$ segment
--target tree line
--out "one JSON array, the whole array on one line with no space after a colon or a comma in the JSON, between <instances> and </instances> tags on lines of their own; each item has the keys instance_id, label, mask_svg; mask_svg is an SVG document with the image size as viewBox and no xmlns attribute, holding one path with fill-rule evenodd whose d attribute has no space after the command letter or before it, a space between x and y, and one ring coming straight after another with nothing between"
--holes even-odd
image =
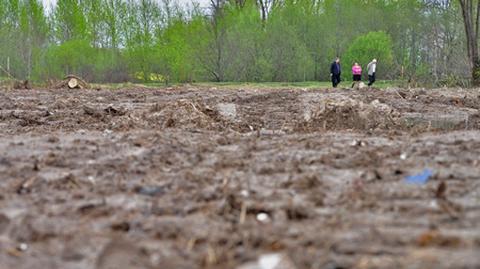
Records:
<instances>
[{"instance_id":1,"label":"tree line","mask_svg":"<svg viewBox=\"0 0 480 269\"><path fill-rule=\"evenodd\" d=\"M462 10L458 1L440 0L211 0L208 9L194 3L184 6L172 0L62 0L50 8L43 7L41 0L2 0L0 6L0 77L10 73L14 78L41 81L75 74L96 82L154 81L161 82L236 81L240 82L329 80L329 64L340 55L345 75L355 60L364 66L373 58L378 58L378 78L383 79L398 79L434 83L453 83L471 75Z\"/></svg>"}]
</instances>

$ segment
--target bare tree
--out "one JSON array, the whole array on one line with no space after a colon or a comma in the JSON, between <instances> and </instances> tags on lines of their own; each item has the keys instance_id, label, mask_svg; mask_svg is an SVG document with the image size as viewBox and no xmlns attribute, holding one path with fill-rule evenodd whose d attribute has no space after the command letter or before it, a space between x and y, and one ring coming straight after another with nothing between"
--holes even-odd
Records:
<instances>
[{"instance_id":1,"label":"bare tree","mask_svg":"<svg viewBox=\"0 0 480 269\"><path fill-rule=\"evenodd\" d=\"M468 0L459 0L460 2L465 29L467 41L467 46L468 56L471 64L472 84L474 86L480 86L480 60L478 50L478 36L480 17L480 1ZM476 8L474 8L475 4L476 1Z\"/></svg>"}]
</instances>

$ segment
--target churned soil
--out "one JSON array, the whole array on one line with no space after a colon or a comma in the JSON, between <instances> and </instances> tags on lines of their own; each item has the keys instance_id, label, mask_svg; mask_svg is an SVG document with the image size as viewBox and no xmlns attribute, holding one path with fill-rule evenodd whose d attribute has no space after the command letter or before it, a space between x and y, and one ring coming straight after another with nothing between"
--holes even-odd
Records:
<instances>
[{"instance_id":1,"label":"churned soil","mask_svg":"<svg viewBox=\"0 0 480 269\"><path fill-rule=\"evenodd\" d=\"M480 268L480 91L461 89L392 89L382 90L312 89L229 89L199 88L188 86L161 89L83 90L0 90L0 268L176 268L185 269L208 268L268 268L245 266L266 253L281 253L285 269L329 268ZM407 184L405 177L419 173L428 168L433 174L425 184Z\"/></svg>"}]
</instances>

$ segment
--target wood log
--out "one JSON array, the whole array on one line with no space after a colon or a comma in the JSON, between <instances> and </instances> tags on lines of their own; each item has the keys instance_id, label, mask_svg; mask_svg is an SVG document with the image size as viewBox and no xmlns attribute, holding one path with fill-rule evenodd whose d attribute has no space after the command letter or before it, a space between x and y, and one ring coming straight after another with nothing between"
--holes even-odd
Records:
<instances>
[{"instance_id":1,"label":"wood log","mask_svg":"<svg viewBox=\"0 0 480 269\"><path fill-rule=\"evenodd\" d=\"M55 83L54 82L50 82L51 86L52 87L56 89L86 89L90 88L89 84L79 77L74 75L68 75L62 80Z\"/></svg>"},{"instance_id":2,"label":"wood log","mask_svg":"<svg viewBox=\"0 0 480 269\"><path fill-rule=\"evenodd\" d=\"M79 77L75 75L70 75L72 74L65 76L64 80L69 81L72 79L76 79L78 86L76 87L82 89L89 88L89 84L86 81Z\"/></svg>"},{"instance_id":3,"label":"wood log","mask_svg":"<svg viewBox=\"0 0 480 269\"><path fill-rule=\"evenodd\" d=\"M75 78L69 78L67 84L69 89L80 88L79 85L78 80Z\"/></svg>"}]
</instances>

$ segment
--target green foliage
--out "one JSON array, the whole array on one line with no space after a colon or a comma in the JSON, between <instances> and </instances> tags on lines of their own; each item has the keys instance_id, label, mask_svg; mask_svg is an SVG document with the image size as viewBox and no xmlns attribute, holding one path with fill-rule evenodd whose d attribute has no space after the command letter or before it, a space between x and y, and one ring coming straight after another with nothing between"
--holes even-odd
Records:
<instances>
[{"instance_id":1,"label":"green foliage","mask_svg":"<svg viewBox=\"0 0 480 269\"><path fill-rule=\"evenodd\" d=\"M270 65L267 61L266 56L262 50L265 45L264 31L259 11L253 1L247 1L243 7L233 6L227 7L225 11L226 15L224 21L227 30L225 38L224 47L226 56L225 59L229 64L225 64L225 72L226 80L235 81L261 81L270 79L269 77Z\"/></svg>"},{"instance_id":2,"label":"green foliage","mask_svg":"<svg viewBox=\"0 0 480 269\"><path fill-rule=\"evenodd\" d=\"M344 66L352 66L354 62L358 62L366 72L367 64L373 59L377 59L379 67L377 73L380 76L390 69L393 63L392 42L390 36L384 32L380 31L381 32L371 32L365 35L357 37L349 46L343 58Z\"/></svg>"},{"instance_id":3,"label":"green foliage","mask_svg":"<svg viewBox=\"0 0 480 269\"><path fill-rule=\"evenodd\" d=\"M436 86L445 87L460 87L465 88L470 86L471 85L471 81L472 80L453 75L450 75L446 77L439 81L438 81Z\"/></svg>"},{"instance_id":4,"label":"green foliage","mask_svg":"<svg viewBox=\"0 0 480 269\"><path fill-rule=\"evenodd\" d=\"M41 69L37 70L38 76L46 78L55 77L62 77L68 74L77 74L88 79L94 79L95 69L94 63L96 62L96 55L97 57L96 49L92 48L87 40L71 40L59 45L50 47L45 56L45 66L49 66L51 68Z\"/></svg>"},{"instance_id":5,"label":"green foliage","mask_svg":"<svg viewBox=\"0 0 480 269\"><path fill-rule=\"evenodd\" d=\"M10 71L15 77L39 80L62 77L69 73L74 73L94 82L123 82L131 80L162 83L213 81L257 82L274 81L296 82L329 79L329 65L335 56L341 56L346 71L353 61L359 61L363 67L373 58L379 59L378 79L405 79L440 80L444 77L469 75L463 38L463 27L458 5L454 2L414 0L397 1L385 0L324 0L320 1L302 0L272 0L212 1L209 9L193 5L187 8L179 5L173 0L61 0L47 13L39 0L0 0L0 66L9 63ZM261 10L261 2L268 7Z\"/></svg>"},{"instance_id":6,"label":"green foliage","mask_svg":"<svg viewBox=\"0 0 480 269\"><path fill-rule=\"evenodd\" d=\"M267 37L266 46L268 49L266 53L271 64L272 68L272 77L268 80L273 81L304 81L313 77L313 72L314 60L309 52L306 42L306 35L301 35L307 27L307 22L302 19L310 15L306 9L309 7L308 1L302 0L297 4L292 1L287 1L285 7L281 9L277 9L271 12L269 20L267 24Z\"/></svg>"},{"instance_id":7,"label":"green foliage","mask_svg":"<svg viewBox=\"0 0 480 269\"><path fill-rule=\"evenodd\" d=\"M163 68L159 71L166 77L167 81L172 81L189 82L193 80L192 75L194 72L194 61L191 61L194 52L188 40L192 37L191 28L196 27L190 24L196 23L196 21L188 22L181 20L175 20L165 30L159 38L159 43L161 62L164 63Z\"/></svg>"},{"instance_id":8,"label":"green foliage","mask_svg":"<svg viewBox=\"0 0 480 269\"><path fill-rule=\"evenodd\" d=\"M276 20L274 18L272 23L269 27L269 34L267 40L267 47L269 47L267 54L272 67L272 76L269 81L301 81L306 79L306 70L310 70L312 66L306 47L297 36L296 32L293 28L280 18Z\"/></svg>"},{"instance_id":9,"label":"green foliage","mask_svg":"<svg viewBox=\"0 0 480 269\"><path fill-rule=\"evenodd\" d=\"M82 6L83 1L79 0L63 0L58 2L54 11L53 16L54 25L53 29L55 34L56 39L62 42L71 40L75 40L86 39L89 37L88 26L87 21L82 8L86 8L86 6Z\"/></svg>"}]
</instances>

